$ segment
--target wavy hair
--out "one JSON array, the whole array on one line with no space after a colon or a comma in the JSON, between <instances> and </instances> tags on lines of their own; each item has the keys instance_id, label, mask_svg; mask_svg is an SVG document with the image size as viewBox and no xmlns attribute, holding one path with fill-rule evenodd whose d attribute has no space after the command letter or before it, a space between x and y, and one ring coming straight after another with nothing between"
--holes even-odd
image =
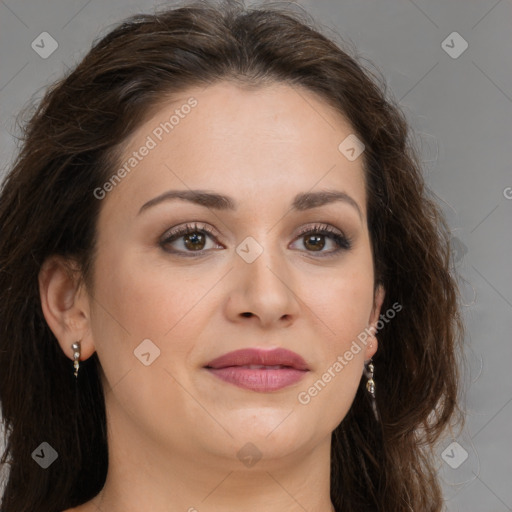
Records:
<instances>
[{"instance_id":1,"label":"wavy hair","mask_svg":"<svg viewBox=\"0 0 512 512\"><path fill-rule=\"evenodd\" d=\"M193 86L205 86L226 80L254 88L277 82L311 91L344 116L366 148L362 156L367 192L368 223L375 266L375 285L382 284L386 291L383 312L398 302L404 310L378 332L379 348L375 360L379 421L375 420L363 379L348 414L331 435L331 499L337 511L434 512L441 510L443 502L432 450L442 431L458 417L458 355L463 332L456 281L452 272L448 228L424 181L420 161L404 114L388 94L384 79L364 67L342 44L325 35L306 14L282 7L248 8L235 1L220 3L197 2L130 17L97 41L80 63L47 91L24 126L22 146L2 186L0 198L0 399L7 444L1 461L9 468L0 512L56 512L85 503L98 494L104 485L108 467L105 405L97 354L83 362L77 383L73 377L72 366L43 318L37 277L44 261L55 253L78 263L85 283L90 287L97 239L96 226L101 203L94 195L119 163L121 145L162 100ZM57 450L59 461L43 471L30 456L43 440Z\"/></svg>"}]
</instances>

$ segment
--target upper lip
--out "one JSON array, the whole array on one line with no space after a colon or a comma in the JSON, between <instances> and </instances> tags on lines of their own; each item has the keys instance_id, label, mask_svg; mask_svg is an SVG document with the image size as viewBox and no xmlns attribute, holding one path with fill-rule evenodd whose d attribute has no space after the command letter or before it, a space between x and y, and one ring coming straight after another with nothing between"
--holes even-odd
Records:
<instances>
[{"instance_id":1,"label":"upper lip","mask_svg":"<svg viewBox=\"0 0 512 512\"><path fill-rule=\"evenodd\" d=\"M246 349L242 349L227 353L209 362L205 367L216 369L234 366L256 365L273 366L280 365L294 368L300 370L309 370L308 365L302 357L294 352L283 348L269 349L250 348Z\"/></svg>"}]
</instances>

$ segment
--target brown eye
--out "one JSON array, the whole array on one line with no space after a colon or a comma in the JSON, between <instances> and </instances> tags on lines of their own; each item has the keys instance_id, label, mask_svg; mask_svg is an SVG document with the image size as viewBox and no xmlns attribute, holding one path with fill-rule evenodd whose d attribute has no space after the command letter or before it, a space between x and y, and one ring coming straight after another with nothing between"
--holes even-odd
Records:
<instances>
[{"instance_id":1,"label":"brown eye","mask_svg":"<svg viewBox=\"0 0 512 512\"><path fill-rule=\"evenodd\" d=\"M312 227L306 227L299 233L298 238L308 253L318 253L318 257L325 257L336 256L342 251L350 249L353 246L351 240L345 236L342 232L328 225L316 225Z\"/></svg>"},{"instance_id":2,"label":"brown eye","mask_svg":"<svg viewBox=\"0 0 512 512\"><path fill-rule=\"evenodd\" d=\"M317 251L321 251L325 246L325 238L324 240L325 235L313 234L315 235L307 235L303 238L305 239L304 245L308 250Z\"/></svg>"},{"instance_id":3,"label":"brown eye","mask_svg":"<svg viewBox=\"0 0 512 512\"><path fill-rule=\"evenodd\" d=\"M184 244L187 249L194 250L200 250L204 249L206 241L204 234L199 232L194 232L194 233L183 235Z\"/></svg>"},{"instance_id":4,"label":"brown eye","mask_svg":"<svg viewBox=\"0 0 512 512\"><path fill-rule=\"evenodd\" d=\"M199 228L197 224L187 224L187 225L172 229L167 233L161 241L160 245L165 251L186 256L194 256L193 252L199 255L208 251L211 247L207 247L209 241L216 241L215 236L211 230L206 226ZM213 244L213 248L223 248L218 244Z\"/></svg>"},{"instance_id":5,"label":"brown eye","mask_svg":"<svg viewBox=\"0 0 512 512\"><path fill-rule=\"evenodd\" d=\"M167 252L178 255L185 256L201 256L206 254L212 249L220 249L225 248L215 240L216 238L212 230L207 225L200 227L196 224L188 224L168 231L161 241L160 246ZM305 249L307 253L315 253L319 257L325 257L336 256L342 251L350 249L352 245L351 240L338 230L328 225L318 225L301 230L296 240L302 243L301 250ZM207 247L210 240L214 246Z\"/></svg>"}]
</instances>

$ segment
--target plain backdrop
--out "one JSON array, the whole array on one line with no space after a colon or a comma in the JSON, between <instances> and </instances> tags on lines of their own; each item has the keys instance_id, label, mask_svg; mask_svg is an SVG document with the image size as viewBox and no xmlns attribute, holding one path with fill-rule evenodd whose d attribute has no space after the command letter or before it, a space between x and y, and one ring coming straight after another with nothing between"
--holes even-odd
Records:
<instances>
[{"instance_id":1,"label":"plain backdrop","mask_svg":"<svg viewBox=\"0 0 512 512\"><path fill-rule=\"evenodd\" d=\"M457 268L462 280L466 325L465 408L468 420L465 430L454 438L447 436L438 450L439 471L443 480L447 511L503 512L512 510L512 439L510 433L512 414L511 356L512 306L510 255L512 251L510 224L512 208L511 142L512 126L512 5L510 0L332 0L304 1L295 2L294 8L307 10L322 25L325 34L354 46L362 64L376 67L385 77L391 94L398 100L412 127L421 152L426 179L441 205L450 225ZM45 88L84 56L95 38L106 33L113 24L136 12L150 12L163 2L110 0L105 2L94 0L0 0L0 178L4 176L15 155L16 114L29 100L40 98Z\"/></svg>"}]
</instances>

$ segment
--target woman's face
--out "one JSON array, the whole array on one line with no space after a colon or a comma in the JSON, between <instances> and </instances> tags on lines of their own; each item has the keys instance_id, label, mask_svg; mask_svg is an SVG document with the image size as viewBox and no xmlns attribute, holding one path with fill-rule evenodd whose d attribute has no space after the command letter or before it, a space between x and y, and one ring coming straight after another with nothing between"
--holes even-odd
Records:
<instances>
[{"instance_id":1,"label":"woman's face","mask_svg":"<svg viewBox=\"0 0 512 512\"><path fill-rule=\"evenodd\" d=\"M101 198L93 295L89 300L90 339L103 367L108 419L118 440L191 460L224 459L229 466L246 454L267 460L298 456L330 440L330 434L343 419L353 401L365 363L378 348L358 341L358 336L378 318L382 292L374 296L374 277L367 217L362 155L354 160L347 146L338 147L353 131L348 123L309 91L281 84L248 90L226 82L203 89L191 89L163 107L131 136L115 178L95 195ZM227 353L246 348L284 348L303 357L308 371L240 367L219 373L206 368L209 362ZM232 205L195 201L161 196L173 190L190 194L196 190L230 197ZM327 191L340 193L340 199L327 202L306 196ZM226 373L249 385L243 388L218 376ZM333 233L310 233L316 227ZM178 233L189 224L191 234Z\"/></svg>"}]
</instances>

